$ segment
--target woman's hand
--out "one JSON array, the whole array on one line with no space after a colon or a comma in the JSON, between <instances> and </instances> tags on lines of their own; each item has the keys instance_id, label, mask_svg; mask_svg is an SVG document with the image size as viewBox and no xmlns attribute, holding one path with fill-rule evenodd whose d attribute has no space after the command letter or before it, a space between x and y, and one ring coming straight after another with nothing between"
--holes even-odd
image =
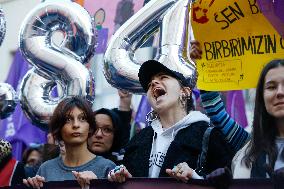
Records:
<instances>
[{"instance_id":1,"label":"woman's hand","mask_svg":"<svg viewBox=\"0 0 284 189\"><path fill-rule=\"evenodd\" d=\"M119 102L119 110L124 111L130 111L131 109L131 103L132 97L132 93L126 92L128 91L120 90L119 88L118 93L120 99Z\"/></svg>"},{"instance_id":2,"label":"woman's hand","mask_svg":"<svg viewBox=\"0 0 284 189\"><path fill-rule=\"evenodd\" d=\"M125 166L121 165L120 166L116 166L115 169L111 170L108 175L108 180L112 182L118 182L120 183L125 182L126 178L132 178L132 176L128 171Z\"/></svg>"},{"instance_id":3,"label":"woman's hand","mask_svg":"<svg viewBox=\"0 0 284 189\"><path fill-rule=\"evenodd\" d=\"M43 183L45 182L45 178L41 176L37 175L34 177L30 178L30 177L26 179L23 179L23 184L27 185L26 186L35 188L40 189L38 188L43 187Z\"/></svg>"},{"instance_id":4,"label":"woman's hand","mask_svg":"<svg viewBox=\"0 0 284 189\"><path fill-rule=\"evenodd\" d=\"M73 174L81 187L81 188L85 189L83 188L88 188L88 187L90 184L90 180L97 179L97 176L91 171L86 171L80 172L72 171Z\"/></svg>"},{"instance_id":5,"label":"woman's hand","mask_svg":"<svg viewBox=\"0 0 284 189\"><path fill-rule=\"evenodd\" d=\"M201 179L202 177L199 176L194 170L189 167L187 163L183 162L184 163L180 163L172 169L166 169L166 173L170 175L172 177L178 180L180 180L184 182L186 182L191 178L197 179Z\"/></svg>"},{"instance_id":6,"label":"woman's hand","mask_svg":"<svg viewBox=\"0 0 284 189\"><path fill-rule=\"evenodd\" d=\"M195 40L194 40L190 42L191 46L190 53L190 58L194 60L197 59L201 59L202 57L202 52L201 47L199 42Z\"/></svg>"}]
</instances>

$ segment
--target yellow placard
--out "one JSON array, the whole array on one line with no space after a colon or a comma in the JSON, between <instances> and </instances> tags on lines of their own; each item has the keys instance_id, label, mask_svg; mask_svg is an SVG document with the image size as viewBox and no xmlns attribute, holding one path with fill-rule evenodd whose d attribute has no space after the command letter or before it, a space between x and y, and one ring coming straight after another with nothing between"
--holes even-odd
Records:
<instances>
[{"instance_id":1,"label":"yellow placard","mask_svg":"<svg viewBox=\"0 0 284 189\"><path fill-rule=\"evenodd\" d=\"M200 42L203 52L201 60L197 60L197 67L199 75L197 84L199 89L212 90L234 90L252 88L256 87L259 74L264 65L273 59L278 58L284 58L284 41L281 37L264 16L257 5L255 0L200 0L193 3L191 9L192 26L195 39Z\"/></svg>"}]
</instances>

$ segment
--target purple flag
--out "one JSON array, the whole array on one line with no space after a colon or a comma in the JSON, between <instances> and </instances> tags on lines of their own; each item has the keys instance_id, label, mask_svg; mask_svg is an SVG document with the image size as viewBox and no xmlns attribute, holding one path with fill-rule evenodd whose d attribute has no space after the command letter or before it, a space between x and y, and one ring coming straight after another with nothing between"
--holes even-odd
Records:
<instances>
[{"instance_id":1,"label":"purple flag","mask_svg":"<svg viewBox=\"0 0 284 189\"><path fill-rule=\"evenodd\" d=\"M284 37L284 1L282 0L257 0L260 10L262 13L268 20L272 25L278 32L282 37L283 39Z\"/></svg>"},{"instance_id":2,"label":"purple flag","mask_svg":"<svg viewBox=\"0 0 284 189\"><path fill-rule=\"evenodd\" d=\"M142 96L140 103L138 107L137 112L135 118L135 122L138 126L141 129L143 129L146 125L147 127L146 116L151 110L151 107L148 101L146 96Z\"/></svg>"},{"instance_id":3,"label":"purple flag","mask_svg":"<svg viewBox=\"0 0 284 189\"><path fill-rule=\"evenodd\" d=\"M7 118L1 121L0 134L0 138L3 138L7 140L12 144L13 148L13 155L17 160L21 160L23 150L28 146L33 143L46 143L46 133L35 126L31 124L22 111L19 103L15 109L13 114ZM14 60L11 66L6 82L12 85L15 90L17 89L23 77L29 69L29 64L24 60L19 51L18 50L15 54Z\"/></svg>"},{"instance_id":4,"label":"purple flag","mask_svg":"<svg viewBox=\"0 0 284 189\"><path fill-rule=\"evenodd\" d=\"M245 128L248 124L246 114L245 103L243 95L243 92L240 90L236 90L232 91L228 91L227 93L226 104L227 110L230 116L240 125Z\"/></svg>"},{"instance_id":5,"label":"purple flag","mask_svg":"<svg viewBox=\"0 0 284 189\"><path fill-rule=\"evenodd\" d=\"M108 32L108 28L100 28L102 29L97 29L98 35L97 42L97 46L95 52L95 54L101 54L105 52L107 46Z\"/></svg>"}]
</instances>

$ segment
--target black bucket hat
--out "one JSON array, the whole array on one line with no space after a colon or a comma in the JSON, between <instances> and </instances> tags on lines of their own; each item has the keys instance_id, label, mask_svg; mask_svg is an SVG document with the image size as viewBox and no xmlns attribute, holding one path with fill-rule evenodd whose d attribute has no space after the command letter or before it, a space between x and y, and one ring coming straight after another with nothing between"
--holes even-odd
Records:
<instances>
[{"instance_id":1,"label":"black bucket hat","mask_svg":"<svg viewBox=\"0 0 284 189\"><path fill-rule=\"evenodd\" d=\"M147 92L148 88L148 84L150 83L152 77L157 74L161 72L163 72L179 80L184 87L191 87L191 85L190 78L186 79L183 74L180 73L176 71L170 69L165 66L159 62L155 60L148 60L142 64L139 70L138 77L139 77L139 81L145 92Z\"/></svg>"}]
</instances>

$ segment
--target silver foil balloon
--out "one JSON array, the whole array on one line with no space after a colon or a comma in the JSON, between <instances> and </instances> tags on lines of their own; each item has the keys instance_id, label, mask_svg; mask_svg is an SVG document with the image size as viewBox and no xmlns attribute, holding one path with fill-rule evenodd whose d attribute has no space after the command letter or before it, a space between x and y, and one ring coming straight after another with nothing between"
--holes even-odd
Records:
<instances>
[{"instance_id":1,"label":"silver foil balloon","mask_svg":"<svg viewBox=\"0 0 284 189\"><path fill-rule=\"evenodd\" d=\"M160 29L159 53L156 59L167 67L183 74L186 78L190 78L192 82L192 87L195 86L197 77L196 68L195 64L189 60L187 51L188 49L190 18L189 13L191 0L153 0L148 3L125 23L120 27L111 39L105 55L104 70L104 74L107 80L112 86L135 93L142 93L144 92L138 80L138 73L141 63L135 59L134 52L158 29Z\"/></svg>"},{"instance_id":2,"label":"silver foil balloon","mask_svg":"<svg viewBox=\"0 0 284 189\"><path fill-rule=\"evenodd\" d=\"M86 10L75 2L64 0L53 0L43 2L34 8L28 15L23 22L20 31L19 42L21 51L25 58L33 65L33 69L28 72L24 77L20 87L20 98L22 108L35 125L42 127L46 127L55 108L60 101L68 96L72 96L77 95L84 96L92 102L94 101L94 80L92 75L84 65L94 53L95 42L94 27L91 17ZM55 98L51 95L51 91L57 85L61 92L60 96ZM54 40L54 34L63 34L64 39L59 45Z\"/></svg>"},{"instance_id":3,"label":"silver foil balloon","mask_svg":"<svg viewBox=\"0 0 284 189\"><path fill-rule=\"evenodd\" d=\"M9 116L14 112L17 102L17 98L16 93L12 86L10 84L4 83L0 83L0 118L3 119L7 118Z\"/></svg>"},{"instance_id":4,"label":"silver foil balloon","mask_svg":"<svg viewBox=\"0 0 284 189\"><path fill-rule=\"evenodd\" d=\"M4 15L4 13L2 9L0 9L0 47L4 39L6 31L6 21Z\"/></svg>"}]
</instances>

